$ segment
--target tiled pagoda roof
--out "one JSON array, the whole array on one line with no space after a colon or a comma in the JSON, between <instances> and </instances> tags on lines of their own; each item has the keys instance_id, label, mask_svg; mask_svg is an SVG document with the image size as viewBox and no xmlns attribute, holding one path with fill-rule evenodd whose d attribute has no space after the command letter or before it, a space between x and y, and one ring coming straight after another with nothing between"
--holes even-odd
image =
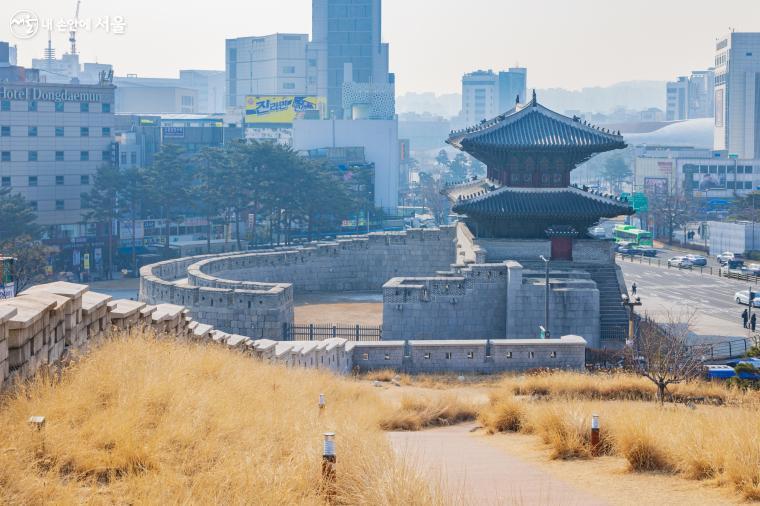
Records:
<instances>
[{"instance_id":1,"label":"tiled pagoda roof","mask_svg":"<svg viewBox=\"0 0 760 506\"><path fill-rule=\"evenodd\" d=\"M533 100L528 104L516 107L494 118L463 130L452 132L446 142L459 149L466 151L482 151L490 148L504 150L537 149L565 149L572 148L595 153L627 147L620 134L588 124L577 117L570 118L550 110L537 102L534 94Z\"/></svg>"},{"instance_id":2,"label":"tiled pagoda roof","mask_svg":"<svg viewBox=\"0 0 760 506\"><path fill-rule=\"evenodd\" d=\"M633 214L634 210L627 201L587 191L576 187L556 188L528 188L502 187L493 191L477 193L470 198L461 198L453 205L454 213L470 216L507 218L505 217L587 217L591 218L610 217Z\"/></svg>"}]
</instances>

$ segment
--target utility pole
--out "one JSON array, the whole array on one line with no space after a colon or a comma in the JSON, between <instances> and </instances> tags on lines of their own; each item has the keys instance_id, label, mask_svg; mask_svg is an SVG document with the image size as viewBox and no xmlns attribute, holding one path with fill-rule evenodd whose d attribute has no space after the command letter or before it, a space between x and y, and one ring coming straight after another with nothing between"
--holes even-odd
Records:
<instances>
[{"instance_id":1,"label":"utility pole","mask_svg":"<svg viewBox=\"0 0 760 506\"><path fill-rule=\"evenodd\" d=\"M634 308L642 305L641 299L638 296L633 299L628 296L625 293L622 297L622 304L628 309L629 317L628 339L633 341L634 337Z\"/></svg>"},{"instance_id":2,"label":"utility pole","mask_svg":"<svg viewBox=\"0 0 760 506\"><path fill-rule=\"evenodd\" d=\"M549 298L550 294L549 275L549 260L542 255L540 257L545 264L545 294L544 317L544 338L550 338L549 321Z\"/></svg>"}]
</instances>

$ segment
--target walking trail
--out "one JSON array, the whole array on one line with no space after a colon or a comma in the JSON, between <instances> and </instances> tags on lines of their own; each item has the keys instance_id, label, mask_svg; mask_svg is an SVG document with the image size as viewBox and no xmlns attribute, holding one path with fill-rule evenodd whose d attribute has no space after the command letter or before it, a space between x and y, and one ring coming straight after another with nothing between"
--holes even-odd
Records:
<instances>
[{"instance_id":1,"label":"walking trail","mask_svg":"<svg viewBox=\"0 0 760 506\"><path fill-rule=\"evenodd\" d=\"M464 504L481 505L602 505L609 504L542 470L539 466L510 455L505 451L469 434L476 425L464 424L417 432L390 432L389 437L396 452L404 456L405 461L422 470L433 483L442 483L446 497L460 498Z\"/></svg>"}]
</instances>

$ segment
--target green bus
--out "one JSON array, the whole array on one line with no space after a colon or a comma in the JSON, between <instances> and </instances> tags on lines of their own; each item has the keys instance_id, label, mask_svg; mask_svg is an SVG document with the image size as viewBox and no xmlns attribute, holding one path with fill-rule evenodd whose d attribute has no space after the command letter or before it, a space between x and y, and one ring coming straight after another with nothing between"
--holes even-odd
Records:
<instances>
[{"instance_id":1,"label":"green bus","mask_svg":"<svg viewBox=\"0 0 760 506\"><path fill-rule=\"evenodd\" d=\"M652 234L648 231L638 229L630 225L616 225L613 232L613 237L616 243L626 242L634 245L652 247L653 245Z\"/></svg>"}]
</instances>

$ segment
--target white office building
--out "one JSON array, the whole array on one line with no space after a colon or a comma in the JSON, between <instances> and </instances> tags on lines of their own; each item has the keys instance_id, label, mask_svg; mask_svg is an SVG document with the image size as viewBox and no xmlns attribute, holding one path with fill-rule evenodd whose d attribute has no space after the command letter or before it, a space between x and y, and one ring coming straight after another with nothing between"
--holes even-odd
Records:
<instances>
[{"instance_id":1,"label":"white office building","mask_svg":"<svg viewBox=\"0 0 760 506\"><path fill-rule=\"evenodd\" d=\"M690 76L679 76L676 81L666 83L666 121L681 121L689 119L705 118L712 117L714 113L714 101L713 103L715 77L714 69L693 71Z\"/></svg>"},{"instance_id":2,"label":"white office building","mask_svg":"<svg viewBox=\"0 0 760 506\"><path fill-rule=\"evenodd\" d=\"M264 96L317 95L317 60L309 45L309 36L305 34L278 34L257 37L244 37L226 40L225 50L226 60L226 87L227 97L226 104L229 109L244 109L246 102L246 96Z\"/></svg>"},{"instance_id":3,"label":"white office building","mask_svg":"<svg viewBox=\"0 0 760 506\"><path fill-rule=\"evenodd\" d=\"M715 62L715 112L714 149L725 150L743 159L760 159L760 33L740 33L732 32L717 42Z\"/></svg>"},{"instance_id":4,"label":"white office building","mask_svg":"<svg viewBox=\"0 0 760 506\"><path fill-rule=\"evenodd\" d=\"M676 121L688 119L688 111L689 81L687 76L681 76L675 81L666 83L666 121Z\"/></svg>"},{"instance_id":5,"label":"white office building","mask_svg":"<svg viewBox=\"0 0 760 506\"><path fill-rule=\"evenodd\" d=\"M480 122L485 119L491 119L499 114L499 77L491 70L484 71L480 70L463 75L462 79L462 113L465 123L469 126Z\"/></svg>"},{"instance_id":6,"label":"white office building","mask_svg":"<svg viewBox=\"0 0 760 506\"><path fill-rule=\"evenodd\" d=\"M36 210L39 224L53 227L53 236L80 237L83 219L83 194L90 192L97 167L111 159L114 124L114 88L111 84L95 85L71 85L29 82L0 83L0 185L24 196Z\"/></svg>"},{"instance_id":7,"label":"white office building","mask_svg":"<svg viewBox=\"0 0 760 506\"><path fill-rule=\"evenodd\" d=\"M293 148L297 151L305 151L324 148L336 148L360 146L364 147L366 161L375 164L375 206L394 213L398 204L399 178L399 156L398 123L396 119L390 120L347 120L331 119L329 120L296 120L293 125Z\"/></svg>"}]
</instances>

